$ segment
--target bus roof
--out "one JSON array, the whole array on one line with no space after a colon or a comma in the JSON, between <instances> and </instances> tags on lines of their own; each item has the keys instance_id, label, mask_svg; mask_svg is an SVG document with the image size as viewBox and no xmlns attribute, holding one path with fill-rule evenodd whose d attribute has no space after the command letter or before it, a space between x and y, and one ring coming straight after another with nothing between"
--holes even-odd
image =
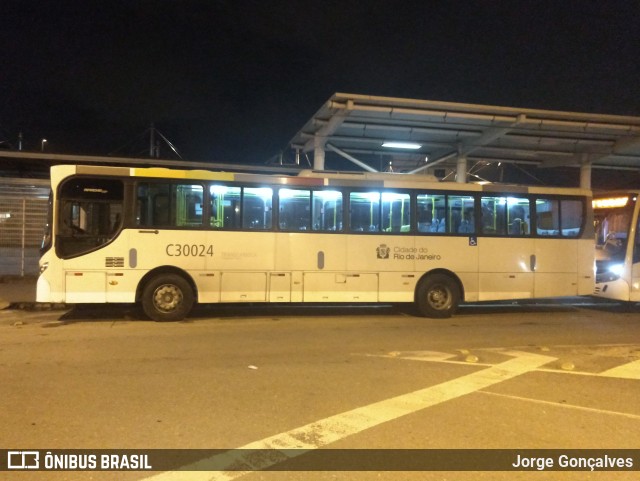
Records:
<instances>
[{"instance_id":1,"label":"bus roof","mask_svg":"<svg viewBox=\"0 0 640 481\"><path fill-rule=\"evenodd\" d=\"M511 184L493 184L442 182L431 176L419 174L410 174L342 172L332 172L305 170L296 176L257 174L203 170L186 170L161 167L121 167L82 165L59 165L51 167L52 186L68 176L77 175L121 177L139 177L169 179L181 179L258 184L271 184L295 187L337 187L372 188L409 188L494 193L505 192L518 193L591 195L591 191L586 189L565 187L526 186Z\"/></svg>"}]
</instances>

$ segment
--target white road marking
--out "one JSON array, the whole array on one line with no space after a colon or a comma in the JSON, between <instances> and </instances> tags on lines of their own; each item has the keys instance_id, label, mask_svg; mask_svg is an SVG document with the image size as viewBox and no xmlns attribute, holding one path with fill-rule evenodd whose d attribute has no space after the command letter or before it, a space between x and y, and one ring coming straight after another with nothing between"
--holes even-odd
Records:
<instances>
[{"instance_id":1,"label":"white road marking","mask_svg":"<svg viewBox=\"0 0 640 481\"><path fill-rule=\"evenodd\" d=\"M604 372L600 373L601 376L612 377L627 379L640 379L640 360L636 360L622 365L617 366Z\"/></svg>"},{"instance_id":2,"label":"white road marking","mask_svg":"<svg viewBox=\"0 0 640 481\"><path fill-rule=\"evenodd\" d=\"M555 402L523 397L498 393L495 393L487 391L481 391L479 394L506 398L514 400L524 401L538 404L551 405L557 407L577 410L601 414L624 417L635 420L640 420L640 415L628 413L592 408L576 405Z\"/></svg>"},{"instance_id":3,"label":"white road marking","mask_svg":"<svg viewBox=\"0 0 640 481\"><path fill-rule=\"evenodd\" d=\"M434 362L456 364L469 364L469 362L458 359L454 359L459 355L444 352L432 351L397 351L386 354L367 354L368 357L377 357L428 362ZM492 364L475 362L473 364L480 366L492 366Z\"/></svg>"},{"instance_id":4,"label":"white road marking","mask_svg":"<svg viewBox=\"0 0 640 481\"><path fill-rule=\"evenodd\" d=\"M260 458L256 460L246 451L233 451L205 459L183 467L179 471L165 472L147 478L143 481L229 481L253 471L195 471L215 463L217 467L223 461L228 462L227 466L244 464L255 470L265 469L289 457L300 455L307 451L319 448L365 430L427 408L480 390L534 370L557 359L549 356L523 352L518 352L516 357L502 363L440 384L350 410L240 447L239 450L249 450L266 449L278 450L284 455L278 460Z\"/></svg>"},{"instance_id":5,"label":"white road marking","mask_svg":"<svg viewBox=\"0 0 640 481\"><path fill-rule=\"evenodd\" d=\"M610 377L624 379L640 379L640 360L636 360L631 362L618 366L602 372L575 371L573 370L561 370L554 368L539 368L538 371L550 373L600 377ZM458 364L467 364L469 363L454 359L457 355L442 352L432 351L399 351L381 355L368 355L374 357L379 357L419 361ZM480 351L490 351L517 357L519 351L507 350L504 348L484 348ZM634 346L636 345L618 344L602 345L597 347L617 347ZM476 363L476 365L485 366L489 366L492 364L484 363Z\"/></svg>"},{"instance_id":6,"label":"white road marking","mask_svg":"<svg viewBox=\"0 0 640 481\"><path fill-rule=\"evenodd\" d=\"M442 362L452 358L456 357L456 354L446 353L448 352L430 351L395 351L397 352L392 352L383 357L398 357L404 359L425 361Z\"/></svg>"}]
</instances>

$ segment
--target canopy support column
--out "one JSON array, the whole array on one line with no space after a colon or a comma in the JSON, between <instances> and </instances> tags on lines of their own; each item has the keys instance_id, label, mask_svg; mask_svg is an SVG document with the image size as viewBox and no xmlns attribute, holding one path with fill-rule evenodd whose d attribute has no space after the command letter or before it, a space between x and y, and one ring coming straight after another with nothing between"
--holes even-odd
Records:
<instances>
[{"instance_id":1,"label":"canopy support column","mask_svg":"<svg viewBox=\"0 0 640 481\"><path fill-rule=\"evenodd\" d=\"M313 166L314 170L323 171L325 166L325 150L326 136L321 136L316 134L313 139L314 145L314 162Z\"/></svg>"},{"instance_id":2,"label":"canopy support column","mask_svg":"<svg viewBox=\"0 0 640 481\"><path fill-rule=\"evenodd\" d=\"M582 161L580 164L580 187L583 189L591 189L591 163L589 160L589 155L585 153L582 157Z\"/></svg>"},{"instance_id":3,"label":"canopy support column","mask_svg":"<svg viewBox=\"0 0 640 481\"><path fill-rule=\"evenodd\" d=\"M457 159L456 174L456 182L461 183L467 183L467 170L468 162L466 156L462 156Z\"/></svg>"}]
</instances>

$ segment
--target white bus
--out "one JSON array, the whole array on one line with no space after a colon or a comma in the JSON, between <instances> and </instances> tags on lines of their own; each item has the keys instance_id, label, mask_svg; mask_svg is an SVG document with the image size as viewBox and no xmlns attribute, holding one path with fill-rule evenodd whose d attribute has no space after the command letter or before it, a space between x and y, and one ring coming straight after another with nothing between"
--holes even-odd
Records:
<instances>
[{"instance_id":1,"label":"white bus","mask_svg":"<svg viewBox=\"0 0 640 481\"><path fill-rule=\"evenodd\" d=\"M422 316L451 317L460 302L583 295L594 292L594 237L590 190L446 183L421 175L303 172L297 176L276 176L157 168L68 166L51 168L52 195L49 230L44 240L36 300L55 303L140 303L147 316L158 321L174 321L186 317L195 303L275 302L280 303L415 303Z\"/></svg>"},{"instance_id":2,"label":"white bus","mask_svg":"<svg viewBox=\"0 0 640 481\"><path fill-rule=\"evenodd\" d=\"M616 191L595 195L593 203L596 231L596 282L594 294L600 297L623 301L640 302L640 225L638 196L640 192L636 191Z\"/></svg>"}]
</instances>

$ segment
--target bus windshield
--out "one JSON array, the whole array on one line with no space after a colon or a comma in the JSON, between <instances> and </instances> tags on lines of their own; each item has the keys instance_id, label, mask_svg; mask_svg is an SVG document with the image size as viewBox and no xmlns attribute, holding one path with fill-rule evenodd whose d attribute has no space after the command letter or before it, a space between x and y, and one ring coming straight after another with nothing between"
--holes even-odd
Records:
<instances>
[{"instance_id":1,"label":"bus windshield","mask_svg":"<svg viewBox=\"0 0 640 481\"><path fill-rule=\"evenodd\" d=\"M96 249L108 243L119 231L121 224L123 199L124 195L123 184L120 180L87 178L73 178L61 185L59 197L59 208L57 220L56 249L59 256L63 258L70 258Z\"/></svg>"},{"instance_id":2,"label":"bus windshield","mask_svg":"<svg viewBox=\"0 0 640 481\"><path fill-rule=\"evenodd\" d=\"M632 210L625 208L620 209L614 209L602 212L596 212L596 244L597 250L596 259L602 261L620 261L624 260L628 238L628 233L631 222Z\"/></svg>"}]
</instances>

